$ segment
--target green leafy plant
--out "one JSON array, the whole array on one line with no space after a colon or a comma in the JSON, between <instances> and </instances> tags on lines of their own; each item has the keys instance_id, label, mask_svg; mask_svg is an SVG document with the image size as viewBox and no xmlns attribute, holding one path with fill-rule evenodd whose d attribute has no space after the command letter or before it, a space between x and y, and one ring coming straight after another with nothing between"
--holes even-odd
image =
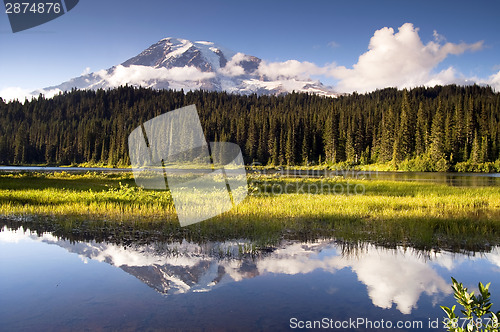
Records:
<instances>
[{"instance_id":1,"label":"green leafy plant","mask_svg":"<svg viewBox=\"0 0 500 332\"><path fill-rule=\"evenodd\" d=\"M474 291L469 293L467 289L463 284L452 278L454 295L456 301L465 309L461 311L464 317L458 317L455 313L456 304L451 309L445 306L441 306L447 315L444 321L445 327L450 331L455 332L460 332L465 331L469 332L490 331L499 331L500 310L496 313L491 311L492 303L490 303L490 294L489 290L490 282L485 287L480 281L478 285L480 295L474 295Z\"/></svg>"}]
</instances>

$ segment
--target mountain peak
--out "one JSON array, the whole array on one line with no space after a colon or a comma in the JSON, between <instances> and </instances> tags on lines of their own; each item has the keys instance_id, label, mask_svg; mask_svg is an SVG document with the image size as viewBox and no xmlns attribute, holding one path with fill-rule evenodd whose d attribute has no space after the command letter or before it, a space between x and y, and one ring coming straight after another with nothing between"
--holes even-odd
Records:
<instances>
[{"instance_id":1,"label":"mountain peak","mask_svg":"<svg viewBox=\"0 0 500 332\"><path fill-rule=\"evenodd\" d=\"M132 65L138 65L159 68L169 68L179 67L192 66L204 72L216 71L225 66L228 61L233 57L235 53L218 46L212 42L202 41L194 42L184 39L169 37L163 39L152 45L138 55L122 63L123 67L128 67Z\"/></svg>"},{"instance_id":2,"label":"mountain peak","mask_svg":"<svg viewBox=\"0 0 500 332\"><path fill-rule=\"evenodd\" d=\"M171 37L167 37L158 41L137 55L114 67L78 77L56 86L37 91L33 93L46 93L69 90L73 88L82 89L114 88L124 84L162 89L189 90L201 89L242 94L282 94L294 91L299 92L307 92L327 96L337 96L332 90L318 82L291 77L280 77L276 79L271 79L262 74L259 69L262 62L259 58L230 50L209 41L191 41L186 39Z\"/></svg>"}]
</instances>

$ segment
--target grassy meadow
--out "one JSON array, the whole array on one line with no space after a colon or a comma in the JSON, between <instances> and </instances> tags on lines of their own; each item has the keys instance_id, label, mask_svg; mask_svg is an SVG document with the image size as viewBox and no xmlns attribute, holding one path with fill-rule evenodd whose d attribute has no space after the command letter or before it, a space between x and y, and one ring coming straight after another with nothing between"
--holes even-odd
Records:
<instances>
[{"instance_id":1,"label":"grassy meadow","mask_svg":"<svg viewBox=\"0 0 500 332\"><path fill-rule=\"evenodd\" d=\"M340 241L355 243L365 241L386 246L405 245L423 249L442 248L453 250L485 250L500 243L500 187L468 188L426 183L333 178L285 178L257 175L249 175L250 194L242 203L226 213L205 221L185 227L180 227L169 191L145 190L136 186L131 173L87 173L73 174L63 173L0 173L0 222L9 227L23 226L40 232L49 231L67 239L107 241L119 243L190 240L199 242L246 238L252 240L256 249L271 246L283 239L310 240L327 237L335 237Z\"/></svg>"}]
</instances>

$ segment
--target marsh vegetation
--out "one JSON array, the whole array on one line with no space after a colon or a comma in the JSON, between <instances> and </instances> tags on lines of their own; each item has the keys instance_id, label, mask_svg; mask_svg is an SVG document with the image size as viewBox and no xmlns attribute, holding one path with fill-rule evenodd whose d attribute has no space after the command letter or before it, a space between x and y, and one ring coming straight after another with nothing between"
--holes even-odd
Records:
<instances>
[{"instance_id":1,"label":"marsh vegetation","mask_svg":"<svg viewBox=\"0 0 500 332\"><path fill-rule=\"evenodd\" d=\"M500 188L495 186L478 188L454 187L442 184L335 178L295 178L255 175L249 176L250 194L242 203L226 213L206 221L186 227L179 227L170 191L145 190L136 186L131 173L98 173L70 174L64 173L30 173L0 174L0 213L4 224L15 226L22 224L40 232L49 231L66 239L107 241L116 243L188 240L199 242L246 238L253 242L252 250L264 249L284 239L305 240L334 237L341 241L354 243L362 241L387 246L405 245L421 248L444 248L456 251L465 250L486 250L500 243Z\"/></svg>"}]
</instances>

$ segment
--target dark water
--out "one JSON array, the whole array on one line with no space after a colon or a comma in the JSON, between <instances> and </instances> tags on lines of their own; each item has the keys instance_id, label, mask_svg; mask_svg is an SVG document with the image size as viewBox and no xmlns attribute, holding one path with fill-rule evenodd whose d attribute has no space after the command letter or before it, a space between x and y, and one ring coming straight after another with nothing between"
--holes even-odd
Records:
<instances>
[{"instance_id":1,"label":"dark water","mask_svg":"<svg viewBox=\"0 0 500 332\"><path fill-rule=\"evenodd\" d=\"M54 166L56 167L42 166L0 166L0 171L3 172L103 172L107 173L116 172L130 172L132 169L122 168L116 168L94 167L60 167Z\"/></svg>"},{"instance_id":2,"label":"dark water","mask_svg":"<svg viewBox=\"0 0 500 332\"><path fill-rule=\"evenodd\" d=\"M400 248L390 249L366 245L346 247L332 239L310 243L284 242L274 250L253 257L238 254L248 241L197 244L186 242L169 244L161 243L123 247L113 244L86 242L72 243L58 239L48 233L39 236L21 228L13 231L4 226L0 234L0 330L145 330L272 331L289 330L301 321L331 319L331 323L353 320L360 323L356 328L340 330L385 330L368 327L391 322L393 331L442 331L443 314L438 305L451 306L454 302L451 292L450 277L454 277L473 290L479 281L492 282L493 301L498 309L500 302L500 248L496 247L491 252L460 254L438 251L425 252ZM416 325L411 328L395 329L397 322ZM439 329L430 325L439 319Z\"/></svg>"},{"instance_id":3,"label":"dark water","mask_svg":"<svg viewBox=\"0 0 500 332\"><path fill-rule=\"evenodd\" d=\"M303 178L330 177L342 177L348 179L387 180L394 181L410 181L425 182L447 184L453 186L467 186L472 187L495 186L500 186L500 173L474 173L418 172L390 172L368 171L328 170L323 169L319 170L313 170L259 169L248 167L247 170L249 174L260 174L282 176ZM0 172L63 172L74 173L97 172L109 173L126 172L133 172L130 168L79 167L61 167L15 166L0 166ZM182 174L189 173L205 173L209 170L201 169L169 169L170 172Z\"/></svg>"},{"instance_id":4,"label":"dark water","mask_svg":"<svg viewBox=\"0 0 500 332\"><path fill-rule=\"evenodd\" d=\"M291 177L301 178L336 177L341 177L347 179L385 180L394 181L401 181L424 182L445 184L453 186L484 187L485 186L500 186L500 173L474 173L440 172L394 172L372 171L338 170L288 170L284 169L280 170L270 170L250 169L250 173L269 175Z\"/></svg>"}]
</instances>

